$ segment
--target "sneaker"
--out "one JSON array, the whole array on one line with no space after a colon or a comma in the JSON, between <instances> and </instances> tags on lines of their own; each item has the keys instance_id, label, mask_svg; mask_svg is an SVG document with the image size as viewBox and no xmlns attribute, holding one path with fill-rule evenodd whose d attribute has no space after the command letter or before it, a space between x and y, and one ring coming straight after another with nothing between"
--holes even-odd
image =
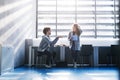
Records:
<instances>
[{"instance_id":1,"label":"sneaker","mask_svg":"<svg viewBox=\"0 0 120 80\"><path fill-rule=\"evenodd\" d=\"M51 65L45 65L46 68L51 68Z\"/></svg>"},{"instance_id":2,"label":"sneaker","mask_svg":"<svg viewBox=\"0 0 120 80\"><path fill-rule=\"evenodd\" d=\"M77 64L78 63L74 62L74 68L77 68Z\"/></svg>"}]
</instances>

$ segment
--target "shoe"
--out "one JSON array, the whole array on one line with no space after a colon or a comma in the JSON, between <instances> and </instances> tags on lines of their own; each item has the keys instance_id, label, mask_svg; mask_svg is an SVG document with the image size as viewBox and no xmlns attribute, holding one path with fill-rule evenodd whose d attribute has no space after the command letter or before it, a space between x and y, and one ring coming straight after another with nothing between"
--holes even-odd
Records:
<instances>
[{"instance_id":1,"label":"shoe","mask_svg":"<svg viewBox=\"0 0 120 80\"><path fill-rule=\"evenodd\" d=\"M45 65L46 68L51 68L51 65Z\"/></svg>"},{"instance_id":2,"label":"shoe","mask_svg":"<svg viewBox=\"0 0 120 80\"><path fill-rule=\"evenodd\" d=\"M77 64L78 63L74 62L74 68L77 68Z\"/></svg>"}]
</instances>

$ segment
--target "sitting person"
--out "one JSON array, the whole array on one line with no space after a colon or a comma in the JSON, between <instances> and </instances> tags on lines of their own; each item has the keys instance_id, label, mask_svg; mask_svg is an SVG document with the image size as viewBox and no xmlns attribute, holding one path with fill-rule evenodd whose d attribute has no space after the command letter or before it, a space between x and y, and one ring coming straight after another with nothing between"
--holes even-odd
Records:
<instances>
[{"instance_id":1,"label":"sitting person","mask_svg":"<svg viewBox=\"0 0 120 80\"><path fill-rule=\"evenodd\" d=\"M53 41L50 40L51 30L49 27L47 27L43 29L44 36L42 36L42 39L39 45L38 51L39 53L39 51L44 53L46 56L47 54L46 67L51 67L51 61L53 56L54 58L55 54L53 49L55 48L53 48L55 44L61 36L56 37Z\"/></svg>"}]
</instances>

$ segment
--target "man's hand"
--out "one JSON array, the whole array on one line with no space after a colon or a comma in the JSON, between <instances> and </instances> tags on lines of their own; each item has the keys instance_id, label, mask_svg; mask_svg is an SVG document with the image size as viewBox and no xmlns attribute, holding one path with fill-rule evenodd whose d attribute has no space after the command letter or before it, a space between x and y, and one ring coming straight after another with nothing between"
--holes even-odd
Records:
<instances>
[{"instance_id":1,"label":"man's hand","mask_svg":"<svg viewBox=\"0 0 120 80\"><path fill-rule=\"evenodd\" d=\"M56 36L59 38L63 38L67 36L65 36Z\"/></svg>"},{"instance_id":2,"label":"man's hand","mask_svg":"<svg viewBox=\"0 0 120 80\"><path fill-rule=\"evenodd\" d=\"M57 36L57 38L63 38L63 36Z\"/></svg>"}]
</instances>

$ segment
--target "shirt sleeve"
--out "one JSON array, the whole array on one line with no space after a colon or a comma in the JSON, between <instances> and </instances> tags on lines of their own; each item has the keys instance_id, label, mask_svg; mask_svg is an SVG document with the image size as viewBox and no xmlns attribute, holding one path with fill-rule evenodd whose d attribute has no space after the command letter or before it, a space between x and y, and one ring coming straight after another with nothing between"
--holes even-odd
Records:
<instances>
[{"instance_id":1,"label":"shirt sleeve","mask_svg":"<svg viewBox=\"0 0 120 80\"><path fill-rule=\"evenodd\" d=\"M80 36L82 32L82 31L80 28Z\"/></svg>"},{"instance_id":2,"label":"shirt sleeve","mask_svg":"<svg viewBox=\"0 0 120 80\"><path fill-rule=\"evenodd\" d=\"M52 41L51 41L50 45L53 46L51 45L55 45L59 38L57 37Z\"/></svg>"},{"instance_id":3,"label":"shirt sleeve","mask_svg":"<svg viewBox=\"0 0 120 80\"><path fill-rule=\"evenodd\" d=\"M55 45L59 38L57 37L52 41L51 41L46 38L45 40L49 46L51 46Z\"/></svg>"},{"instance_id":4,"label":"shirt sleeve","mask_svg":"<svg viewBox=\"0 0 120 80\"><path fill-rule=\"evenodd\" d=\"M69 42L71 39L71 32L69 32L68 37Z\"/></svg>"}]
</instances>

